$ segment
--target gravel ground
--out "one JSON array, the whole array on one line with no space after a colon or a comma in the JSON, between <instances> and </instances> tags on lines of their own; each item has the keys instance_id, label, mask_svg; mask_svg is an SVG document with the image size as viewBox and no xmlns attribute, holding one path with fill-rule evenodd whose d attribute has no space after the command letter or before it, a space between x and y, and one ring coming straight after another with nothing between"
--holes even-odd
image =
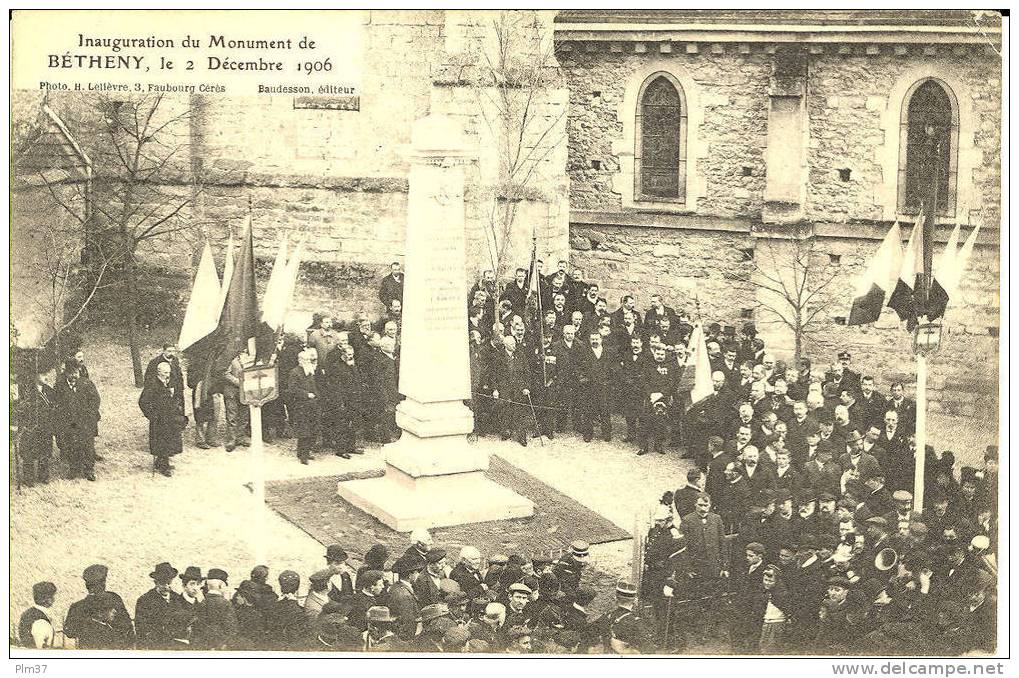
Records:
<instances>
[{"instance_id":1,"label":"gravel ground","mask_svg":"<svg viewBox=\"0 0 1019 678\"><path fill-rule=\"evenodd\" d=\"M147 453L146 424L137 407L138 391L130 382L126 348L107 342L94 342L86 349L90 370L104 400L97 450L105 459L97 465L98 482L58 480L11 494L11 585L10 608L12 623L31 602L31 584L49 579L59 587L55 615L62 619L68 605L84 594L80 572L93 561L110 565L109 588L120 593L129 605L152 584L146 575L154 564L167 559L180 569L192 564L227 569L234 585L245 578L255 562L253 542L255 505L245 483L250 476L250 459L243 447L228 455L222 448L204 451L189 446L192 434L186 433L185 452L173 459L177 472L169 479L151 473L151 458ZM665 491L679 487L690 464L671 449L666 455L635 456L635 447L617 441L584 443L578 436L564 435L542 445L535 439L525 448L512 441L482 440L497 454L631 532L637 515L648 511ZM273 578L283 569L294 569L304 577L324 564L322 547L305 533L268 509L264 514L266 557ZM291 441L265 447L266 478L277 479L323 475L336 475L381 464L381 451L376 445L362 458L348 461L331 456L317 458L308 467L296 463ZM931 429L932 444L953 449L960 464L977 464L984 446L996 440L997 423L934 418ZM593 546L590 559L595 567L614 577L629 577L633 542L623 541ZM617 433L625 429L618 421Z\"/></svg>"}]
</instances>

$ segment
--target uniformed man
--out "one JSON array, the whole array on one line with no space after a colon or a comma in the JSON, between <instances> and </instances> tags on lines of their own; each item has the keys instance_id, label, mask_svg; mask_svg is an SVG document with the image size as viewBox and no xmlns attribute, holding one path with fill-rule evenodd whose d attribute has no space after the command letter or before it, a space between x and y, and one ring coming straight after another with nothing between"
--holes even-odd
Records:
<instances>
[{"instance_id":1,"label":"uniformed man","mask_svg":"<svg viewBox=\"0 0 1019 678\"><path fill-rule=\"evenodd\" d=\"M583 567L587 562L589 554L589 545L586 541L574 540L570 544L568 553L555 564L553 571L560 584L563 592L568 596L574 594L580 585Z\"/></svg>"},{"instance_id":2,"label":"uniformed man","mask_svg":"<svg viewBox=\"0 0 1019 678\"><path fill-rule=\"evenodd\" d=\"M640 595L643 600L653 600L660 595L666 578L670 575L667 569L669 556L676 550L675 542L683 534L673 523L673 513L670 507L663 504L658 504L652 517L653 523L645 540L644 555L644 571L641 578Z\"/></svg>"},{"instance_id":3,"label":"uniformed man","mask_svg":"<svg viewBox=\"0 0 1019 678\"><path fill-rule=\"evenodd\" d=\"M64 625L64 636L77 640L77 647L81 649L110 649L111 644L117 647L128 647L134 644L134 629L131 619L121 598L118 594L106 591L108 568L100 563L86 567L82 575L87 592L86 597L74 603L69 607ZM97 618L97 622L92 624L91 618Z\"/></svg>"},{"instance_id":4,"label":"uniformed man","mask_svg":"<svg viewBox=\"0 0 1019 678\"><path fill-rule=\"evenodd\" d=\"M613 639L618 637L620 629L633 624L641 625L642 621L635 610L637 598L637 587L632 583L620 580L615 587L616 607L599 621L602 642L605 653L618 654L621 648L613 643Z\"/></svg>"},{"instance_id":5,"label":"uniformed man","mask_svg":"<svg viewBox=\"0 0 1019 678\"><path fill-rule=\"evenodd\" d=\"M57 589L53 582L40 582L33 585L33 606L29 608L20 616L18 627L18 639L22 647L41 649L53 647L54 631L52 620L52 607L55 600Z\"/></svg>"}]
</instances>

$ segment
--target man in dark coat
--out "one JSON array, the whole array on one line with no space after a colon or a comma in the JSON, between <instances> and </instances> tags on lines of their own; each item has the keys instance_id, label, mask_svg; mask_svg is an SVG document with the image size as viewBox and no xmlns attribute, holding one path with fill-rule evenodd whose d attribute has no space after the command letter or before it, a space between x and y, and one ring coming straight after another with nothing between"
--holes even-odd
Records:
<instances>
[{"instance_id":1,"label":"man in dark coat","mask_svg":"<svg viewBox=\"0 0 1019 678\"><path fill-rule=\"evenodd\" d=\"M410 553L406 553L393 564L393 571L399 575L400 579L391 586L386 599L386 603L392 615L396 620L396 633L402 640L409 641L413 640L416 635L420 607L414 591L414 584L421 575L426 565L426 558Z\"/></svg>"},{"instance_id":2,"label":"man in dark coat","mask_svg":"<svg viewBox=\"0 0 1019 678\"><path fill-rule=\"evenodd\" d=\"M388 309L393 299L399 300L402 305L405 279L400 262L393 262L391 265L391 271L381 281L378 297L384 308Z\"/></svg>"},{"instance_id":3,"label":"man in dark coat","mask_svg":"<svg viewBox=\"0 0 1019 678\"><path fill-rule=\"evenodd\" d=\"M172 366L167 362L158 362L154 367L156 373L152 380L146 383L139 398L139 405L144 415L149 421L149 450L154 458L154 469L169 478L172 472L169 457L182 453L182 440L181 433L186 422L183 409L183 399L179 391L171 383Z\"/></svg>"},{"instance_id":4,"label":"man in dark coat","mask_svg":"<svg viewBox=\"0 0 1019 678\"><path fill-rule=\"evenodd\" d=\"M589 544L581 540L574 540L570 545L568 554L555 563L553 573L559 581L562 591L568 596L573 594L580 586L583 568L587 562L589 551Z\"/></svg>"},{"instance_id":5,"label":"man in dark coat","mask_svg":"<svg viewBox=\"0 0 1019 678\"><path fill-rule=\"evenodd\" d=\"M227 573L221 569L211 568L206 575L206 595L198 610L199 614L195 624L195 648L205 650L229 650L236 649L242 644L238 620L234 608L226 598Z\"/></svg>"},{"instance_id":6,"label":"man in dark coat","mask_svg":"<svg viewBox=\"0 0 1019 678\"><path fill-rule=\"evenodd\" d=\"M319 436L321 421L321 409L317 384L315 363L317 360L312 349L307 349L300 354L298 367L292 369L288 377L288 399L291 409L291 422L297 438L297 456L301 463L306 465L311 458Z\"/></svg>"},{"instance_id":7,"label":"man in dark coat","mask_svg":"<svg viewBox=\"0 0 1019 678\"><path fill-rule=\"evenodd\" d=\"M170 589L170 584L179 572L167 562L157 564L150 576L154 581L154 587L138 598L135 609L135 625L138 645L140 649L164 650L173 649L172 635L168 622L175 598L181 596Z\"/></svg>"},{"instance_id":8,"label":"man in dark coat","mask_svg":"<svg viewBox=\"0 0 1019 678\"><path fill-rule=\"evenodd\" d=\"M47 483L50 478L50 468L53 451L54 432L57 428L55 417L57 400L55 390L44 382L41 375L37 375L33 384L22 387L17 405L17 423L21 436L18 449L22 464L21 484L31 486L36 482Z\"/></svg>"},{"instance_id":9,"label":"man in dark coat","mask_svg":"<svg viewBox=\"0 0 1019 678\"><path fill-rule=\"evenodd\" d=\"M256 601L260 600L260 593L257 588L255 582L249 580L240 583L233 597L232 602L238 625L238 645L240 649L264 649L267 643L267 627L263 611L256 605ZM275 605L273 601L270 605Z\"/></svg>"},{"instance_id":10,"label":"man in dark coat","mask_svg":"<svg viewBox=\"0 0 1019 678\"><path fill-rule=\"evenodd\" d=\"M643 346L643 340L637 336L630 339L628 346L621 349L620 364L620 376L618 388L613 390L616 394L618 410L622 413L627 425L627 431L623 442L636 443L638 439L638 424L643 415L643 408L645 393L646 364L648 359Z\"/></svg>"},{"instance_id":11,"label":"man in dark coat","mask_svg":"<svg viewBox=\"0 0 1019 678\"><path fill-rule=\"evenodd\" d=\"M144 383L148 384L150 381L154 381L157 377L156 367L161 363L169 363L171 370L169 380L171 386L175 389L175 393L178 394L181 401L181 406L183 409L184 391L184 385L183 374L177 354L177 349L175 344L171 343L164 343L161 352L149 361L144 373Z\"/></svg>"},{"instance_id":12,"label":"man in dark coat","mask_svg":"<svg viewBox=\"0 0 1019 678\"><path fill-rule=\"evenodd\" d=\"M69 478L84 478L91 481L95 481L94 466L96 457L95 448L95 439L98 433L100 397L96 388L90 379L71 366L67 366L59 379L55 390L56 400L56 442L62 453L70 463Z\"/></svg>"},{"instance_id":13,"label":"man in dark coat","mask_svg":"<svg viewBox=\"0 0 1019 678\"><path fill-rule=\"evenodd\" d=\"M647 454L653 448L660 454L664 454L664 445L669 433L668 418L679 382L678 370L675 361L666 360L666 349L660 345L652 347L653 361L646 364L643 382L644 387L643 402L643 416L640 424L641 448L637 454Z\"/></svg>"},{"instance_id":14,"label":"man in dark coat","mask_svg":"<svg viewBox=\"0 0 1019 678\"><path fill-rule=\"evenodd\" d=\"M528 431L531 426L531 416L528 399L530 395L530 367L526 355L518 351L516 339L510 335L502 338L505 350L502 355L496 356L496 361L493 367L493 395L498 401L499 432L504 440L514 435L521 445L527 446Z\"/></svg>"},{"instance_id":15,"label":"man in dark coat","mask_svg":"<svg viewBox=\"0 0 1019 678\"><path fill-rule=\"evenodd\" d=\"M601 333L595 328L588 333L588 346L579 351L578 374L580 382L579 401L581 405L581 431L587 443L593 439L595 421L599 423L601 435L606 442L611 440L611 417L610 394L615 388L619 362L613 349L603 344Z\"/></svg>"},{"instance_id":16,"label":"man in dark coat","mask_svg":"<svg viewBox=\"0 0 1019 678\"><path fill-rule=\"evenodd\" d=\"M121 597L115 593L106 591L108 568L103 565L96 564L86 567L82 575L87 592L86 597L74 603L69 607L63 629L66 637L76 639L78 649L100 649L123 648L132 646L134 641L134 631L133 624Z\"/></svg>"},{"instance_id":17,"label":"man in dark coat","mask_svg":"<svg viewBox=\"0 0 1019 678\"><path fill-rule=\"evenodd\" d=\"M459 562L452 569L448 577L459 584L462 592L472 600L485 594L488 588L480 571L482 560L480 552L474 546L465 546L461 549Z\"/></svg>"},{"instance_id":18,"label":"man in dark coat","mask_svg":"<svg viewBox=\"0 0 1019 678\"><path fill-rule=\"evenodd\" d=\"M300 577L296 572L285 570L279 574L279 580L281 597L272 607L266 618L268 639L272 646L281 651L307 649L313 637L311 622L298 601L297 594L300 583Z\"/></svg>"},{"instance_id":19,"label":"man in dark coat","mask_svg":"<svg viewBox=\"0 0 1019 678\"><path fill-rule=\"evenodd\" d=\"M372 397L376 400L373 404L376 416L376 425L379 431L380 441L384 444L389 443L399 433L395 420L395 409L399 402L398 383L398 361L396 353L396 342L391 338L387 336L379 339L379 350L373 354L372 387Z\"/></svg>"}]
</instances>

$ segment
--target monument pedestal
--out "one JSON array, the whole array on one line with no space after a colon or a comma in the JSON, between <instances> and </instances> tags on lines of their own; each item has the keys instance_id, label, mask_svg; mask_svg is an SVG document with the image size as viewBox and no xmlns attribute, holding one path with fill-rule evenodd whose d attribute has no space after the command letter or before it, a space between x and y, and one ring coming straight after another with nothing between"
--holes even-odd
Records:
<instances>
[{"instance_id":1,"label":"monument pedestal","mask_svg":"<svg viewBox=\"0 0 1019 678\"><path fill-rule=\"evenodd\" d=\"M473 428L471 411L460 402L422 404L408 398L397 409L397 420L404 431L400 440L385 446L386 476L379 478L338 482L339 496L397 531L408 532L416 528L429 528L533 516L534 506L530 500L486 478L484 473L489 467L488 454L469 443L466 436Z\"/></svg>"}]
</instances>

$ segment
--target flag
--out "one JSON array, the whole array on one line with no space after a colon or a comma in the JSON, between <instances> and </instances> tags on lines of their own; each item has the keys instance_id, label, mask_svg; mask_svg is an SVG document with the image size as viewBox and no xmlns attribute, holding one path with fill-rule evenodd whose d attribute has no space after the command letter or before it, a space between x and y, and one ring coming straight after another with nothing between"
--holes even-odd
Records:
<instances>
[{"instance_id":1,"label":"flag","mask_svg":"<svg viewBox=\"0 0 1019 678\"><path fill-rule=\"evenodd\" d=\"M906 322L910 329L915 325L919 310L917 305L918 279L923 275L922 236L924 217L922 211L918 216L913 228L903 257L898 280L886 305L895 310L901 320Z\"/></svg>"},{"instance_id":2,"label":"flag","mask_svg":"<svg viewBox=\"0 0 1019 678\"><path fill-rule=\"evenodd\" d=\"M532 250L530 263L525 278L525 283L524 287L527 291L526 296L529 298L532 292L531 284L538 279L536 272L536 265L537 261L536 256L536 242L532 244ZM537 290L537 285L535 285L535 290Z\"/></svg>"},{"instance_id":3,"label":"flag","mask_svg":"<svg viewBox=\"0 0 1019 678\"><path fill-rule=\"evenodd\" d=\"M849 326L875 322L879 317L888 294L894 289L895 273L899 271L902 258L901 231L897 220L886 235L873 258L867 267L857 286L848 322Z\"/></svg>"},{"instance_id":4,"label":"flag","mask_svg":"<svg viewBox=\"0 0 1019 678\"><path fill-rule=\"evenodd\" d=\"M693 352L694 364L694 383L691 393L691 402L695 403L714 393L712 378L712 373L702 326L698 323L695 327L688 345ZM689 357L687 363L689 366Z\"/></svg>"},{"instance_id":5,"label":"flag","mask_svg":"<svg viewBox=\"0 0 1019 678\"><path fill-rule=\"evenodd\" d=\"M263 297L262 310L262 319L273 331L278 330L283 323L287 300L283 297L287 286L286 279L288 267L287 256L289 243L285 234L281 241Z\"/></svg>"},{"instance_id":6,"label":"flag","mask_svg":"<svg viewBox=\"0 0 1019 678\"><path fill-rule=\"evenodd\" d=\"M178 346L183 352L201 339L212 333L218 325L221 308L220 300L222 296L221 286L216 270L210 245L206 241L195 277L182 324L178 341Z\"/></svg>"},{"instance_id":7,"label":"flag","mask_svg":"<svg viewBox=\"0 0 1019 678\"><path fill-rule=\"evenodd\" d=\"M252 228L249 216L246 232L243 237L239 259L232 271L217 330L219 353L215 368L225 370L234 357L247 347L248 340L257 337L259 333L259 317L255 281Z\"/></svg>"},{"instance_id":8,"label":"flag","mask_svg":"<svg viewBox=\"0 0 1019 678\"><path fill-rule=\"evenodd\" d=\"M222 291L219 311L222 312L222 306L225 300L230 287L234 265L234 247L233 234L231 229L224 262L224 270L222 284Z\"/></svg>"},{"instance_id":9,"label":"flag","mask_svg":"<svg viewBox=\"0 0 1019 678\"><path fill-rule=\"evenodd\" d=\"M961 283L961 279L967 268L977 239L980 228L980 224L978 222L964 244L957 254L949 283L948 291L950 296L954 296L958 289Z\"/></svg>"},{"instance_id":10,"label":"flag","mask_svg":"<svg viewBox=\"0 0 1019 678\"><path fill-rule=\"evenodd\" d=\"M953 277L956 264L958 242L960 234L960 226L957 222L940 257L935 262L927 306L927 316L930 321L944 316L949 301L949 291L950 285L949 280Z\"/></svg>"}]
</instances>

